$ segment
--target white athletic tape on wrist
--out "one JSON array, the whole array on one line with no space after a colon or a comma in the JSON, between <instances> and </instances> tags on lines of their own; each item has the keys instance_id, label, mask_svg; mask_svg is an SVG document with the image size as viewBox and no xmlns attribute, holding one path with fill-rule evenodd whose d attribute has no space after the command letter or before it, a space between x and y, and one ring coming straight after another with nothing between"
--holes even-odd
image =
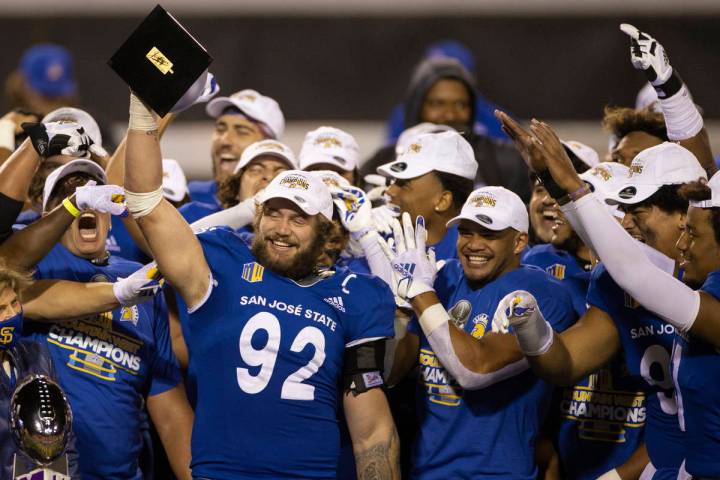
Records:
<instances>
[{"instance_id":1,"label":"white athletic tape on wrist","mask_svg":"<svg viewBox=\"0 0 720 480\"><path fill-rule=\"evenodd\" d=\"M163 189L161 185L157 190L150 192L132 192L125 189L125 200L129 213L136 219L147 215L152 212L155 207L163 200Z\"/></svg>"},{"instance_id":2,"label":"white athletic tape on wrist","mask_svg":"<svg viewBox=\"0 0 720 480\"><path fill-rule=\"evenodd\" d=\"M554 333L552 327L544 318L538 309L525 321L512 326L518 340L521 351L527 356L540 356L547 352L552 345L554 340Z\"/></svg>"},{"instance_id":3,"label":"white athletic tape on wrist","mask_svg":"<svg viewBox=\"0 0 720 480\"><path fill-rule=\"evenodd\" d=\"M14 122L8 119L0 120L0 148L4 148L12 152L15 148L15 129L16 127Z\"/></svg>"},{"instance_id":4,"label":"white athletic tape on wrist","mask_svg":"<svg viewBox=\"0 0 720 480\"><path fill-rule=\"evenodd\" d=\"M129 129L146 132L154 131L158 130L156 118L156 114L148 109L132 92L130 96L129 115Z\"/></svg>"},{"instance_id":5,"label":"white athletic tape on wrist","mask_svg":"<svg viewBox=\"0 0 720 480\"><path fill-rule=\"evenodd\" d=\"M703 119L691 97L687 88L684 84L681 89L676 94L669 98L659 100L665 119L666 127L669 139L675 141L683 140L691 138L698 134L703 128Z\"/></svg>"},{"instance_id":6,"label":"white athletic tape on wrist","mask_svg":"<svg viewBox=\"0 0 720 480\"><path fill-rule=\"evenodd\" d=\"M622 480L616 469L613 469L609 471L600 476L597 480Z\"/></svg>"},{"instance_id":7,"label":"white athletic tape on wrist","mask_svg":"<svg viewBox=\"0 0 720 480\"><path fill-rule=\"evenodd\" d=\"M439 302L425 309L419 318L419 323L423 332L427 337L436 329L446 324L451 318L443 306Z\"/></svg>"}]
</instances>

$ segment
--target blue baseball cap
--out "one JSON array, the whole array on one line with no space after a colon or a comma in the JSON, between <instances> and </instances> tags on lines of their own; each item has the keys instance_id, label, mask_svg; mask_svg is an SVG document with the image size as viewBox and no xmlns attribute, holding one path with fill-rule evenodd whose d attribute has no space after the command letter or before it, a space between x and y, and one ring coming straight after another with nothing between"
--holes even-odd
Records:
<instances>
[{"instance_id":1,"label":"blue baseball cap","mask_svg":"<svg viewBox=\"0 0 720 480\"><path fill-rule=\"evenodd\" d=\"M50 97L71 96L76 93L76 83L74 73L74 62L72 56L68 50L60 45L50 44L37 44L25 51L20 62L20 69L32 89L41 94Z\"/></svg>"}]
</instances>

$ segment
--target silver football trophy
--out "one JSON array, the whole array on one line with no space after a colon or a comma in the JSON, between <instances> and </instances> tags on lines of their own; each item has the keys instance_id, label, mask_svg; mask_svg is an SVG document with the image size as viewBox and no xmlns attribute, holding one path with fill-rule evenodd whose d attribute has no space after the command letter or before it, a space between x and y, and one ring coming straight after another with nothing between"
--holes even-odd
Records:
<instances>
[{"instance_id":1,"label":"silver football trophy","mask_svg":"<svg viewBox=\"0 0 720 480\"><path fill-rule=\"evenodd\" d=\"M68 473L68 462L65 451L72 423L72 412L63 391L55 381L44 375L30 375L22 380L16 388L11 399L9 423L13 438L21 453L15 454L13 476L14 480L70 480Z\"/></svg>"}]
</instances>

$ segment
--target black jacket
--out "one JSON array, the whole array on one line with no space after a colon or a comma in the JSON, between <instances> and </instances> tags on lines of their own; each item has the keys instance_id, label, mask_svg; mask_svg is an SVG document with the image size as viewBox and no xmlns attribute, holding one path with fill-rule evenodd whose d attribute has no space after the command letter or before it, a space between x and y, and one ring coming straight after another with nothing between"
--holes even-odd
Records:
<instances>
[{"instance_id":1,"label":"black jacket","mask_svg":"<svg viewBox=\"0 0 720 480\"><path fill-rule=\"evenodd\" d=\"M513 191L526 202L530 200L530 184L526 165L519 153L510 143L499 141L472 133L472 129L469 124L464 136L472 146L478 166L475 182L478 186L491 185L502 186ZM419 64L412 77L405 102L405 122L408 127L416 125L422 121L420 117L424 100L429 89L441 79L450 78L460 81L465 84L470 94L470 103L474 109L477 93L474 81L470 73L458 62L452 59L430 58ZM395 149L393 145L381 148L363 164L360 170L361 178L370 173L375 173L378 166L395 160ZM475 118L473 110L469 118Z\"/></svg>"},{"instance_id":2,"label":"black jacket","mask_svg":"<svg viewBox=\"0 0 720 480\"><path fill-rule=\"evenodd\" d=\"M56 378L51 356L46 346L29 339L21 339L13 348L8 351L12 359L16 372L18 384L24 377L33 374L39 374L46 375L54 379ZM12 479L14 454L19 452L12 438L9 426L9 409L13 390L10 385L10 381L0 365L0 479ZM70 433L67 446L67 452L69 463L69 474L73 480L80 479L77 453L75 446L74 434Z\"/></svg>"}]
</instances>

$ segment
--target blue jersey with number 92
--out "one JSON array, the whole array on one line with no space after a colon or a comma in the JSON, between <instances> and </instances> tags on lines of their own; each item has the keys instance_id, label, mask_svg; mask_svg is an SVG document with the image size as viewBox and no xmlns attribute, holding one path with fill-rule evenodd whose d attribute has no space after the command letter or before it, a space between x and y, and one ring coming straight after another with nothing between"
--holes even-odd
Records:
<instances>
[{"instance_id":1,"label":"blue jersey with number 92","mask_svg":"<svg viewBox=\"0 0 720 480\"><path fill-rule=\"evenodd\" d=\"M335 478L339 445L338 416L339 389L345 348L371 340L392 336L395 305L392 293L381 280L339 268L332 274L305 287L258 264L245 242L235 233L225 228L215 228L198 235L211 270L213 284L208 298L192 311L189 318L191 365L197 376L198 396L192 442L192 468L194 476L229 479L264 478Z\"/></svg>"}]
</instances>

